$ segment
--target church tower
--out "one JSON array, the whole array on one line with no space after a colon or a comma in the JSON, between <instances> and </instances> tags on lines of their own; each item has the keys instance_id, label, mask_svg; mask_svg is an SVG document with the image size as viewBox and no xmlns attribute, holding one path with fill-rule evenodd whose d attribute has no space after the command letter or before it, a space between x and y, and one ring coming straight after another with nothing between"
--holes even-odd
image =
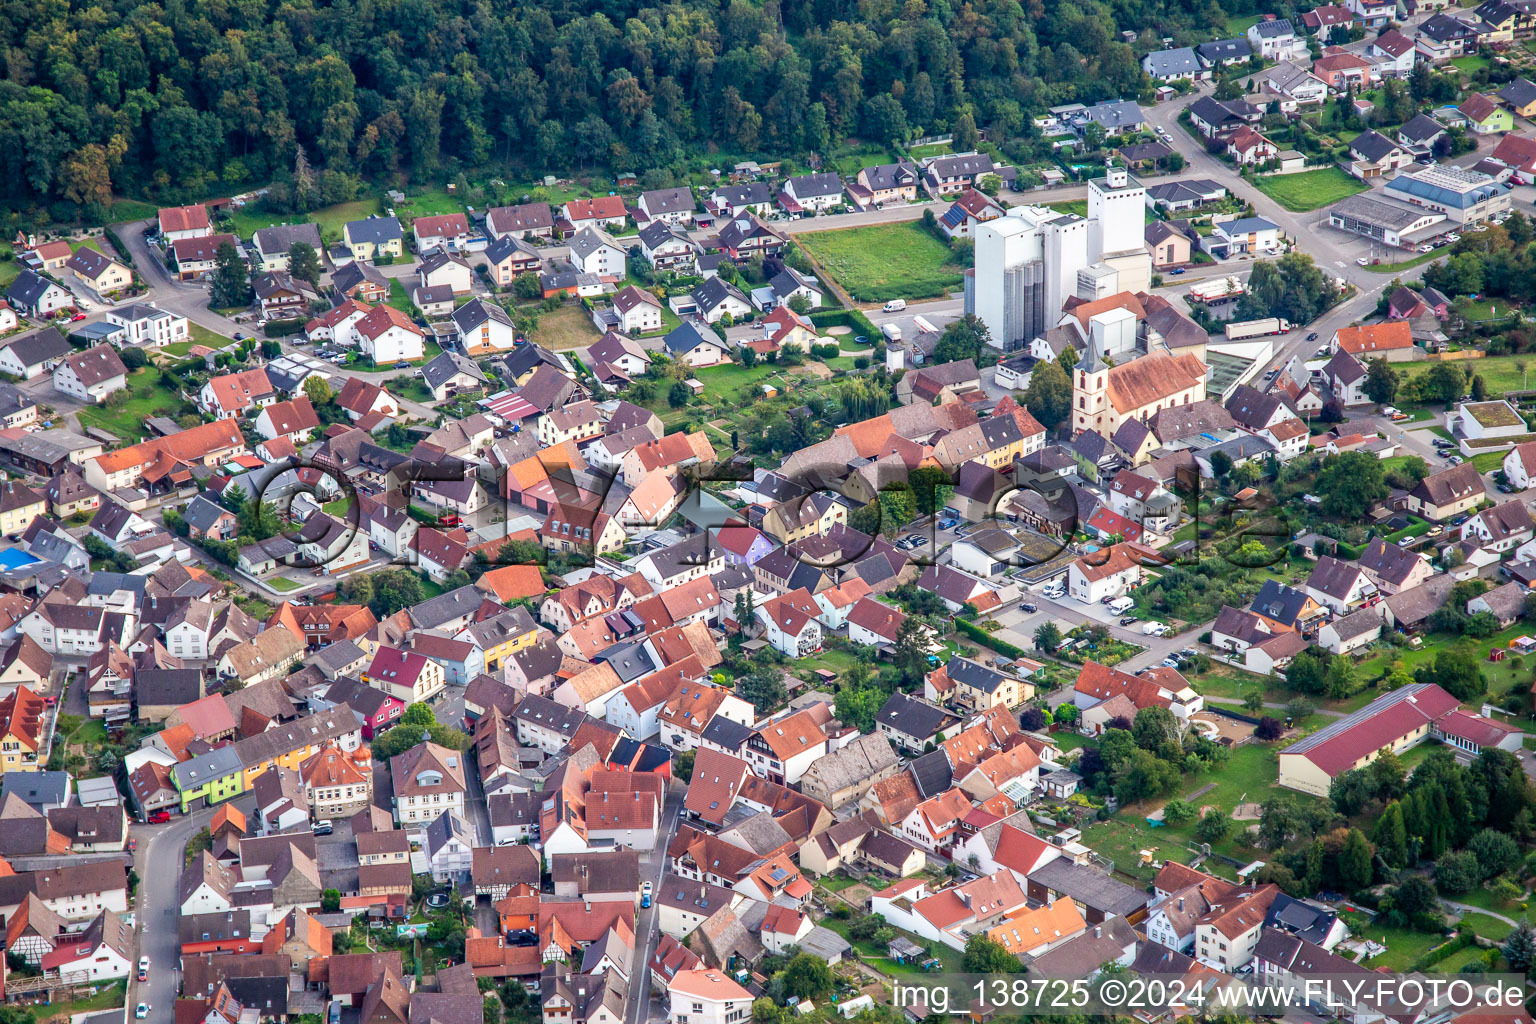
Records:
<instances>
[{"instance_id":1,"label":"church tower","mask_svg":"<svg viewBox=\"0 0 1536 1024\"><path fill-rule=\"evenodd\" d=\"M1109 404L1107 389L1109 366L1101 357L1095 345L1090 341L1085 354L1073 371L1073 423L1074 433L1092 430L1108 435L1113 430L1113 424L1108 424Z\"/></svg>"}]
</instances>

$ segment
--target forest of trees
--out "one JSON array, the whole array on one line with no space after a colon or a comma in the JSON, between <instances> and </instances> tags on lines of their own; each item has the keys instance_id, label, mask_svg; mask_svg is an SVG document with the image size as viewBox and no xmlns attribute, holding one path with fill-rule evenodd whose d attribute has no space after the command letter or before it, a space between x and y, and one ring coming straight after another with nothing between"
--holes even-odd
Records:
<instances>
[{"instance_id":1,"label":"forest of trees","mask_svg":"<svg viewBox=\"0 0 1536 1024\"><path fill-rule=\"evenodd\" d=\"M276 180L299 207L354 198L367 183L444 180L477 169L538 174L624 168L665 182L713 143L727 155L780 157L824 151L851 135L887 144L920 132L954 131L963 144L984 126L1007 153L1030 144L1030 115L1052 104L1136 95L1147 85L1136 58L1160 37L1205 38L1229 15L1245 14L1253 1L1177 0L1155 2L1031 0L816 0L787 4L780 0L603 0L501 6L457 0L222 1L203 4L118 0L114 3L11 2L4 7L0 124L6 138L0 207L13 215L101 219L114 195L176 202ZM1142 33L1137 47L1118 41L1120 28Z\"/></svg>"}]
</instances>

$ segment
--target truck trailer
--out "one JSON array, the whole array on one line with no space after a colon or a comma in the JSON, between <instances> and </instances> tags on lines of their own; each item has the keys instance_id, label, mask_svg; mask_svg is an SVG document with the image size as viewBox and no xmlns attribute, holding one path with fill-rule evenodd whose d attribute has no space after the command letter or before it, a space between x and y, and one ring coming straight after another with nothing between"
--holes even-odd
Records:
<instances>
[{"instance_id":1,"label":"truck trailer","mask_svg":"<svg viewBox=\"0 0 1536 1024\"><path fill-rule=\"evenodd\" d=\"M1225 325L1226 338L1230 341L1238 341L1253 338L1287 333L1292 325L1285 319L1274 317L1238 322L1230 322Z\"/></svg>"}]
</instances>

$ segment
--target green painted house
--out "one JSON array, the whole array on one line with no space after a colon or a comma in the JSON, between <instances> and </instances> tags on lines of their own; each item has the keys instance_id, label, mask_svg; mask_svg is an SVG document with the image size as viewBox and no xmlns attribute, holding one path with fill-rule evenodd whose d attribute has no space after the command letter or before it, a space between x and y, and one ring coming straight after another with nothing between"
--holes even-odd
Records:
<instances>
[{"instance_id":1,"label":"green painted house","mask_svg":"<svg viewBox=\"0 0 1536 1024\"><path fill-rule=\"evenodd\" d=\"M244 791L244 767L238 753L231 746L216 749L205 754L174 766L171 771L172 781L179 793L181 810L185 814L195 803L199 806L212 806L238 795Z\"/></svg>"},{"instance_id":2,"label":"green painted house","mask_svg":"<svg viewBox=\"0 0 1536 1024\"><path fill-rule=\"evenodd\" d=\"M1456 109L1467 120L1468 130L1476 134L1491 134L1513 131L1513 115L1507 107L1501 105L1493 98L1477 92L1470 92Z\"/></svg>"}]
</instances>

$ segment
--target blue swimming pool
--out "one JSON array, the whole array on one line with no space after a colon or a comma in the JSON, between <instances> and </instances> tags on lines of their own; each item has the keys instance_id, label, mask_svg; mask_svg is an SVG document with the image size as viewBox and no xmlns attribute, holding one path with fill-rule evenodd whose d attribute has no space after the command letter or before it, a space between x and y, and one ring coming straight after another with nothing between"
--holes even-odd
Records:
<instances>
[{"instance_id":1,"label":"blue swimming pool","mask_svg":"<svg viewBox=\"0 0 1536 1024\"><path fill-rule=\"evenodd\" d=\"M0 569L12 570L38 562L37 558L18 548L12 548L0 552Z\"/></svg>"}]
</instances>

